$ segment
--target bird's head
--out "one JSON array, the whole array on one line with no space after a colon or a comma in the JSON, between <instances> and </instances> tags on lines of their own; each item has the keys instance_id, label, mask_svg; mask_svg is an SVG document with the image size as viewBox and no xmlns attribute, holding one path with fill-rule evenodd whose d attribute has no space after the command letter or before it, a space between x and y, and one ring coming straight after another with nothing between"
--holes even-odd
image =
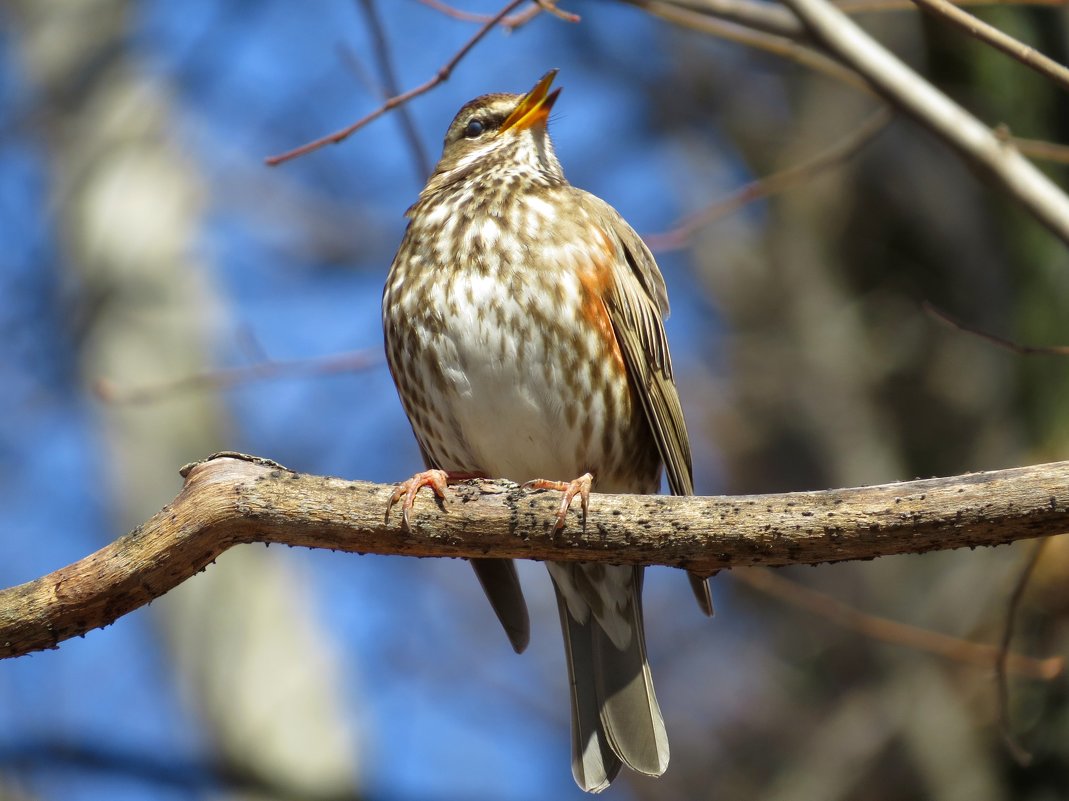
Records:
<instances>
[{"instance_id":1,"label":"bird's head","mask_svg":"<svg viewBox=\"0 0 1069 801\"><path fill-rule=\"evenodd\" d=\"M554 181L563 180L563 174L547 132L547 120L561 89L549 90L558 70L547 72L527 94L488 94L470 101L461 108L447 130L442 155L428 189L435 185L451 184L477 172L500 173L506 180L510 174L546 177Z\"/></svg>"}]
</instances>

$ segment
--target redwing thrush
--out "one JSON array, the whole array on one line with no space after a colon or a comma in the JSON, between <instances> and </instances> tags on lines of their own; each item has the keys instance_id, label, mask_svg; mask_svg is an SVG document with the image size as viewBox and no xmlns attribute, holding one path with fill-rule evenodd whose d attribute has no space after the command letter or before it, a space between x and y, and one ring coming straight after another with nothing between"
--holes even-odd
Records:
<instances>
[{"instance_id":1,"label":"redwing thrush","mask_svg":"<svg viewBox=\"0 0 1069 801\"><path fill-rule=\"evenodd\" d=\"M554 70L525 95L489 94L465 104L448 128L441 159L417 202L407 212L410 221L388 277L382 303L387 360L428 469L400 485L389 505L403 498L404 522L418 489L429 485L441 496L448 480L476 477L502 478L566 491L557 523L561 527L572 498L579 494L585 507L591 484L608 493L657 493L663 463L673 494L692 494L691 456L662 321L669 311L664 281L650 252L622 217L601 199L568 184L547 133L547 118L560 90L548 93ZM571 687L573 775L584 791L604 790L624 764L641 773L660 776L667 767L669 748L646 657L641 602L642 567L547 562L559 606ZM472 565L516 652L525 649L529 635L527 611L512 561L480 558ZM696 596L707 613L712 611L704 580L691 576Z\"/></svg>"}]
</instances>

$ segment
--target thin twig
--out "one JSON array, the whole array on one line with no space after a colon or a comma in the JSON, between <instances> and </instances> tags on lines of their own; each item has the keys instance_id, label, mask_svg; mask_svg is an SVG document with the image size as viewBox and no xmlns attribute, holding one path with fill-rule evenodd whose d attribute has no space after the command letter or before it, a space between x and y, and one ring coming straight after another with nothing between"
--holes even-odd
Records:
<instances>
[{"instance_id":1,"label":"thin twig","mask_svg":"<svg viewBox=\"0 0 1069 801\"><path fill-rule=\"evenodd\" d=\"M874 12L914 10L917 6L910 0L837 0L834 5L845 13L856 14ZM1069 4L1069 0L955 0L954 5L965 7L997 7L1001 6L1034 7L1061 7Z\"/></svg>"},{"instance_id":2,"label":"thin twig","mask_svg":"<svg viewBox=\"0 0 1069 801\"><path fill-rule=\"evenodd\" d=\"M1016 762L1022 766L1031 764L1032 756L1017 740L1013 733L1010 721L1008 675L1008 664L1011 658L1010 649L1017 612L1032 574L1049 539L1045 538L1035 543L1017 581L1009 600L1005 625L999 651L999 657L996 664L996 676L1000 726L1004 743Z\"/></svg>"},{"instance_id":3,"label":"thin twig","mask_svg":"<svg viewBox=\"0 0 1069 801\"><path fill-rule=\"evenodd\" d=\"M275 166L332 144L338 144L366 125L395 108L431 90L448 79L459 62L503 19L516 8L529 0L511 0L488 21L436 72L434 76L422 84L401 94L390 97L381 106L350 125L333 133L280 154L268 157L264 161L270 166Z\"/></svg>"},{"instance_id":4,"label":"thin twig","mask_svg":"<svg viewBox=\"0 0 1069 801\"><path fill-rule=\"evenodd\" d=\"M439 0L418 0L424 5L455 20L466 22L486 23L489 19L489 15L457 9ZM512 30L528 22L541 12L542 8L534 3L531 8L515 15L503 18L500 23L501 28Z\"/></svg>"},{"instance_id":5,"label":"thin twig","mask_svg":"<svg viewBox=\"0 0 1069 801\"><path fill-rule=\"evenodd\" d=\"M144 387L122 387L107 379L98 379L94 384L95 393L105 402L115 404L135 404L161 401L181 392L208 389L218 390L249 382L311 376L327 375L365 370L378 364L383 360L380 348L369 348L320 358L283 361L266 361L240 367L228 368L181 377L175 380Z\"/></svg>"},{"instance_id":6,"label":"thin twig","mask_svg":"<svg viewBox=\"0 0 1069 801\"><path fill-rule=\"evenodd\" d=\"M1060 657L1036 658L1009 652L992 645L977 643L864 612L826 594L809 588L766 569L733 570L732 576L754 589L875 640L927 652L946 659L988 669L995 668L1004 659L1006 669L1016 675L1033 679L1050 680L1061 674L1064 668L1064 660Z\"/></svg>"},{"instance_id":7,"label":"thin twig","mask_svg":"<svg viewBox=\"0 0 1069 801\"><path fill-rule=\"evenodd\" d=\"M1064 89L1069 89L1069 69L1061 64L995 27L986 23L947 0L912 0L916 5L933 16L946 21L1052 80Z\"/></svg>"},{"instance_id":8,"label":"thin twig","mask_svg":"<svg viewBox=\"0 0 1069 801\"><path fill-rule=\"evenodd\" d=\"M371 34L375 56L382 79L385 97L396 96L400 91L390 53L388 40L375 0L359 0L359 5L364 15L367 26ZM408 107L402 104L397 110L402 131L411 152L419 183L424 183L431 173L431 164Z\"/></svg>"},{"instance_id":9,"label":"thin twig","mask_svg":"<svg viewBox=\"0 0 1069 801\"><path fill-rule=\"evenodd\" d=\"M340 42L337 46L338 57L349 67L359 84L371 94L387 97L389 93L384 93L381 83L375 79L358 55L347 42Z\"/></svg>"},{"instance_id":10,"label":"thin twig","mask_svg":"<svg viewBox=\"0 0 1069 801\"><path fill-rule=\"evenodd\" d=\"M557 8L555 2L540 2L534 0L532 8L502 20L501 27L511 32L532 20L536 16L543 11L547 11L564 20L575 23L580 20L579 16ZM455 8L440 0L418 0L423 4L447 16L460 21L484 23L489 19L489 15L466 11Z\"/></svg>"},{"instance_id":11,"label":"thin twig","mask_svg":"<svg viewBox=\"0 0 1069 801\"><path fill-rule=\"evenodd\" d=\"M892 116L887 108L882 108L866 118L853 132L809 160L745 184L701 210L684 218L678 225L667 231L643 236L651 250L662 252L681 249L687 245L698 230L754 201L780 193L798 185L817 174L845 162L872 140L890 123Z\"/></svg>"},{"instance_id":12,"label":"thin twig","mask_svg":"<svg viewBox=\"0 0 1069 801\"><path fill-rule=\"evenodd\" d=\"M541 9L563 21L573 23L577 23L581 21L581 17L577 14L565 11L557 6L558 0L533 0Z\"/></svg>"},{"instance_id":13,"label":"thin twig","mask_svg":"<svg viewBox=\"0 0 1069 801\"><path fill-rule=\"evenodd\" d=\"M620 0L676 25L788 59L865 92L873 93L872 87L855 72L813 46L804 29L799 30L796 16L785 9L768 9L769 3L756 0ZM1016 146L1021 153L1030 157L1060 163L1069 163L1069 146L1006 135L1003 140ZM913 0L840 0L833 5L846 14L899 10L918 10ZM955 5L985 6L1015 5L1024 6L1069 6L1069 0L959 0Z\"/></svg>"},{"instance_id":14,"label":"thin twig","mask_svg":"<svg viewBox=\"0 0 1069 801\"><path fill-rule=\"evenodd\" d=\"M858 72L878 93L934 132L942 140L956 150L960 157L986 174L999 189L1015 200L1065 243L1069 244L1069 197L1012 145L914 71L827 0L783 0L803 21L813 38L834 57Z\"/></svg>"},{"instance_id":15,"label":"thin twig","mask_svg":"<svg viewBox=\"0 0 1069 801\"><path fill-rule=\"evenodd\" d=\"M1026 139L1014 136L1011 140L1021 153L1032 158L1062 164L1069 164L1069 145L1039 140Z\"/></svg>"},{"instance_id":16,"label":"thin twig","mask_svg":"<svg viewBox=\"0 0 1069 801\"><path fill-rule=\"evenodd\" d=\"M923 301L921 305L923 310L935 318L962 332L978 337L1000 347L1021 355L1046 355L1069 356L1069 346L1034 346L1021 344L972 327L959 320L927 301Z\"/></svg>"},{"instance_id":17,"label":"thin twig","mask_svg":"<svg viewBox=\"0 0 1069 801\"><path fill-rule=\"evenodd\" d=\"M796 15L783 6L763 0L662 0L678 8L721 19L755 30L800 41L808 38L808 33Z\"/></svg>"},{"instance_id":18,"label":"thin twig","mask_svg":"<svg viewBox=\"0 0 1069 801\"><path fill-rule=\"evenodd\" d=\"M754 30L743 25L726 21L676 5L672 0L622 0L627 3L642 9L653 15L684 28L739 44L789 60L833 78L860 91L871 93L869 85L854 72L814 47L794 39Z\"/></svg>"}]
</instances>

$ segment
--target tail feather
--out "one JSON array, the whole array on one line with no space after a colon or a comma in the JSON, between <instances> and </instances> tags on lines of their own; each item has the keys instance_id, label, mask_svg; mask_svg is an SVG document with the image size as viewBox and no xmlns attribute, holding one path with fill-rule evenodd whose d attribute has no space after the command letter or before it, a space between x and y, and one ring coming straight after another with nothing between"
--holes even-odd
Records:
<instances>
[{"instance_id":1,"label":"tail feather","mask_svg":"<svg viewBox=\"0 0 1069 801\"><path fill-rule=\"evenodd\" d=\"M597 793L606 789L618 773L622 765L621 761L611 749L602 729L595 678L595 660L590 629L594 621L590 617L586 623L579 623L568 613L566 603L554 581L564 640L571 702L572 766L573 777L580 788L587 792Z\"/></svg>"},{"instance_id":2,"label":"tail feather","mask_svg":"<svg viewBox=\"0 0 1069 801\"><path fill-rule=\"evenodd\" d=\"M630 607L633 635L627 648L621 651L597 625L592 627L596 688L601 707L601 723L612 749L629 768L646 775L659 776L666 770L669 759L669 746L664 724L655 693L646 653L640 591L641 577L635 576ZM643 568L633 568L639 573Z\"/></svg>"},{"instance_id":3,"label":"tail feather","mask_svg":"<svg viewBox=\"0 0 1069 801\"><path fill-rule=\"evenodd\" d=\"M611 578L627 591L614 605L618 611L609 628L615 632L623 626L631 633L621 648L618 644L620 636L612 637L594 614L587 613L581 622L569 607L567 596L571 596L574 605L574 592L563 591L557 584L570 582L570 589L581 583L571 579L570 571L583 571L586 565L551 565L563 632L569 673L572 709L573 774L580 787L589 792L598 792L608 786L623 764L643 774L658 776L665 772L669 757L668 741L646 657L641 602L642 567L598 566L598 570L620 571Z\"/></svg>"}]
</instances>

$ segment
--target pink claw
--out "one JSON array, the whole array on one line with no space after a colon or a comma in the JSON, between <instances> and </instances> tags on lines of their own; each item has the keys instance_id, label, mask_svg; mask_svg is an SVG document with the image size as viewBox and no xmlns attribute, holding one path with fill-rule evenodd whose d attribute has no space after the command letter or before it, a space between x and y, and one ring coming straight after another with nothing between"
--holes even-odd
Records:
<instances>
[{"instance_id":1,"label":"pink claw","mask_svg":"<svg viewBox=\"0 0 1069 801\"><path fill-rule=\"evenodd\" d=\"M413 507L415 499L420 489L424 487L430 487L439 499L445 500L445 490L449 481L449 474L445 471L438 469L431 469L416 474L398 485L389 499L384 520L388 523L391 510L403 497L402 508L402 531L410 531L409 512Z\"/></svg>"},{"instance_id":2,"label":"pink claw","mask_svg":"<svg viewBox=\"0 0 1069 801\"><path fill-rule=\"evenodd\" d=\"M585 531L589 502L593 478L592 474L588 472L570 482L556 481L544 479L534 479L523 484L523 488L532 489L552 490L564 493L557 515L554 531L558 532L563 529L571 503L577 494L581 497L582 523Z\"/></svg>"}]
</instances>

